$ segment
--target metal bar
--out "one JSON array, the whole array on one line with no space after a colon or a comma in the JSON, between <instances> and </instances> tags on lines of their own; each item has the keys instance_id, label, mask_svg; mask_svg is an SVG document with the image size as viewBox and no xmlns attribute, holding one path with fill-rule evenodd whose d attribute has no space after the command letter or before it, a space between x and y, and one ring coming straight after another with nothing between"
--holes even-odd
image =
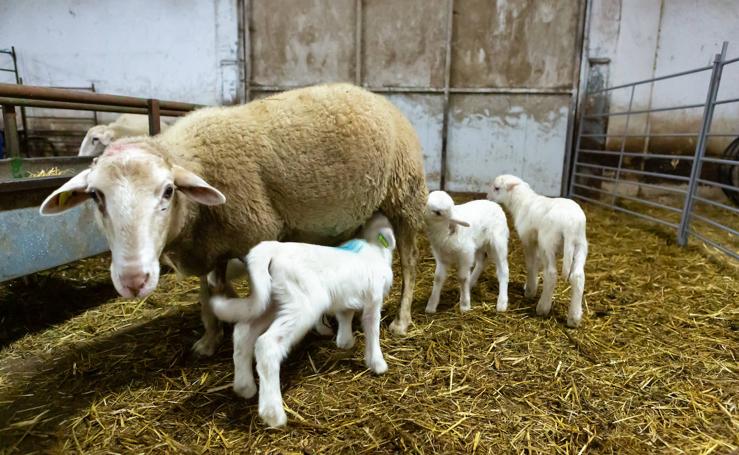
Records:
<instances>
[{"instance_id":1,"label":"metal bar","mask_svg":"<svg viewBox=\"0 0 739 455\"><path fill-rule=\"evenodd\" d=\"M96 109L94 112L93 110L93 118L95 125L98 125L99 123L98 112ZM94 93L96 93L96 89L94 81L92 84L91 82L91 91Z\"/></svg>"},{"instance_id":2,"label":"metal bar","mask_svg":"<svg viewBox=\"0 0 739 455\"><path fill-rule=\"evenodd\" d=\"M715 101L713 104L716 105L732 103L739 102L739 98L734 98L730 99L727 99Z\"/></svg>"},{"instance_id":3,"label":"metal bar","mask_svg":"<svg viewBox=\"0 0 739 455\"><path fill-rule=\"evenodd\" d=\"M739 57L731 59L727 60L724 60L722 64L724 66L734 63L739 61Z\"/></svg>"},{"instance_id":4,"label":"metal bar","mask_svg":"<svg viewBox=\"0 0 739 455\"><path fill-rule=\"evenodd\" d=\"M661 204L651 201L631 196L623 195L619 195L619 198L624 199L651 206L656 208L663 209L677 213L681 213L681 209ZM609 192L599 189L585 185L579 184L575 184L576 188L577 187L607 195L612 195Z\"/></svg>"},{"instance_id":5,"label":"metal bar","mask_svg":"<svg viewBox=\"0 0 739 455\"><path fill-rule=\"evenodd\" d=\"M138 98L126 96L111 95L78 91L72 91L45 87L5 84L0 84L0 96L39 100L67 102L88 103L94 104L97 103L111 106L134 107L147 107L147 100L143 98ZM202 106L196 104L168 101L160 101L160 107L163 109L181 111L189 111Z\"/></svg>"},{"instance_id":6,"label":"metal bar","mask_svg":"<svg viewBox=\"0 0 739 455\"><path fill-rule=\"evenodd\" d=\"M603 112L594 114L590 114L584 117L586 118L610 117L625 115L629 116L632 115L646 114L660 112L671 111L685 109L690 109L704 107L704 104L691 104L689 105L683 105L670 107L647 109L632 111L630 109L626 111L610 112ZM632 89L636 86L632 86Z\"/></svg>"},{"instance_id":7,"label":"metal bar","mask_svg":"<svg viewBox=\"0 0 739 455\"><path fill-rule=\"evenodd\" d=\"M582 134L583 125L584 123L582 115L578 122L578 130L574 153L572 169L572 174L570 178L569 184L569 188L567 194L568 197L572 197L574 193L574 186L576 178L576 167L578 164L579 156ZM584 71L584 77L587 79L589 76L589 67L586 67Z\"/></svg>"},{"instance_id":8,"label":"metal bar","mask_svg":"<svg viewBox=\"0 0 739 455\"><path fill-rule=\"evenodd\" d=\"M10 69L0 68L0 71L15 73L15 70Z\"/></svg>"},{"instance_id":9,"label":"metal bar","mask_svg":"<svg viewBox=\"0 0 739 455\"><path fill-rule=\"evenodd\" d=\"M7 149L7 155L11 157L20 157L20 149L18 136L15 106L10 104L3 104L2 108L5 140Z\"/></svg>"},{"instance_id":10,"label":"metal bar","mask_svg":"<svg viewBox=\"0 0 739 455\"><path fill-rule=\"evenodd\" d=\"M728 185L721 183L698 178L697 181L702 184L721 188L735 191L739 191L739 188L731 185Z\"/></svg>"},{"instance_id":11,"label":"metal bar","mask_svg":"<svg viewBox=\"0 0 739 455\"><path fill-rule=\"evenodd\" d=\"M451 57L453 29L453 12L454 0L447 0L447 15L445 43L445 60L443 102L443 113L441 137L440 178L439 184L441 190L445 190L446 184L448 141L449 109L450 99L451 71Z\"/></svg>"},{"instance_id":12,"label":"metal bar","mask_svg":"<svg viewBox=\"0 0 739 455\"><path fill-rule=\"evenodd\" d=\"M244 31L243 35L244 49L244 68L245 90L245 103L248 103L251 99L251 94L252 90L251 86L252 60L251 37L250 28L252 13L252 5L251 0L244 0Z\"/></svg>"},{"instance_id":13,"label":"metal bar","mask_svg":"<svg viewBox=\"0 0 739 455\"><path fill-rule=\"evenodd\" d=\"M739 160L731 160L714 158L706 157L705 157L701 159L705 163L723 164L735 166L739 166Z\"/></svg>"},{"instance_id":14,"label":"metal bar","mask_svg":"<svg viewBox=\"0 0 739 455\"><path fill-rule=\"evenodd\" d=\"M704 135L707 137L739 137L739 133L711 133Z\"/></svg>"},{"instance_id":15,"label":"metal bar","mask_svg":"<svg viewBox=\"0 0 739 455\"><path fill-rule=\"evenodd\" d=\"M615 178L617 181L620 180L621 169L623 164L623 159L625 148L627 138L625 137L628 133L629 126L630 120L630 114L626 117L622 141L620 146L618 163ZM636 85L632 86L627 112L631 112L633 106L633 102L635 90ZM618 194L618 186L616 186L613 193L612 204L615 204L615 199Z\"/></svg>"},{"instance_id":16,"label":"metal bar","mask_svg":"<svg viewBox=\"0 0 739 455\"><path fill-rule=\"evenodd\" d=\"M362 27L363 17L362 0L355 0L355 85L362 86L362 37L363 31Z\"/></svg>"},{"instance_id":17,"label":"metal bar","mask_svg":"<svg viewBox=\"0 0 739 455\"><path fill-rule=\"evenodd\" d=\"M657 77L634 82L610 87L605 88L590 92L587 93L586 96L613 90L624 88L631 86L640 85L647 83L660 81L681 76L700 72L708 70L713 67L709 65L707 66L698 68L684 71L664 76Z\"/></svg>"},{"instance_id":18,"label":"metal bar","mask_svg":"<svg viewBox=\"0 0 739 455\"><path fill-rule=\"evenodd\" d=\"M730 227L720 223L712 220L699 214L691 213L691 218L699 220L703 222L711 225L719 229L735 236L739 236L739 231L736 230Z\"/></svg>"},{"instance_id":19,"label":"metal bar","mask_svg":"<svg viewBox=\"0 0 739 455\"><path fill-rule=\"evenodd\" d=\"M0 104L10 104L22 106L57 109L64 109L86 111L113 112L123 113L148 114L148 108L121 107L119 106L107 106L103 104L77 103L69 102L53 101L35 100L18 98L0 97ZM187 111L171 110L160 110L160 114L164 116L181 116L187 113ZM40 117L32 117L35 118L42 118Z\"/></svg>"},{"instance_id":20,"label":"metal bar","mask_svg":"<svg viewBox=\"0 0 739 455\"><path fill-rule=\"evenodd\" d=\"M593 178L599 180L611 182L616 183L620 183L641 186L654 189L659 190L681 194L685 194L688 192L679 188L671 188L653 184L646 183L638 181L623 180L617 181L611 178L607 177L590 174L584 174L575 172L575 175L579 177L588 178Z\"/></svg>"},{"instance_id":21,"label":"metal bar","mask_svg":"<svg viewBox=\"0 0 739 455\"><path fill-rule=\"evenodd\" d=\"M651 134L629 134L624 136L629 138L634 137L691 137L698 136L698 133L655 133ZM623 135L610 134L604 133L593 133L591 134L583 134L582 137L623 137Z\"/></svg>"},{"instance_id":22,"label":"metal bar","mask_svg":"<svg viewBox=\"0 0 739 455\"><path fill-rule=\"evenodd\" d=\"M684 176L672 175L646 171L640 171L629 169L621 169L621 172L630 173L638 175L650 176L660 178L676 180L685 182L689 182L689 178ZM617 170L617 168L610 166L606 166L598 165L587 163L579 163L576 165L586 167L599 169L613 171Z\"/></svg>"},{"instance_id":23,"label":"metal bar","mask_svg":"<svg viewBox=\"0 0 739 455\"><path fill-rule=\"evenodd\" d=\"M594 199L590 198L577 194L573 194L573 198L574 197L608 208L625 213L657 223L661 224L674 229L678 228L678 224L663 220L641 213L637 212L617 206L613 206Z\"/></svg>"},{"instance_id":24,"label":"metal bar","mask_svg":"<svg viewBox=\"0 0 739 455\"><path fill-rule=\"evenodd\" d=\"M739 254L716 242L696 232L691 229L689 233L704 242L715 248L732 257L737 260L739 260Z\"/></svg>"},{"instance_id":25,"label":"metal bar","mask_svg":"<svg viewBox=\"0 0 739 455\"><path fill-rule=\"evenodd\" d=\"M148 117L149 135L154 136L160 132L160 110L159 101L155 99L149 99L147 103L148 105Z\"/></svg>"},{"instance_id":26,"label":"metal bar","mask_svg":"<svg viewBox=\"0 0 739 455\"><path fill-rule=\"evenodd\" d=\"M684 246L687 244L693 205L693 198L697 190L697 184L700 177L702 166L702 160L705 154L706 136L710 131L715 103L720 83L723 66L722 63L726 56L728 42L724 41L722 47L721 53L715 55L711 77L709 84L708 89L699 139L696 145L695 155L688 185L688 191L685 199L684 208L681 218L677 241L679 245Z\"/></svg>"},{"instance_id":27,"label":"metal bar","mask_svg":"<svg viewBox=\"0 0 739 455\"><path fill-rule=\"evenodd\" d=\"M713 206L718 207L731 212L739 215L739 210L738 208L726 205L719 202L703 198L696 195L694 198L697 201L708 204Z\"/></svg>"},{"instance_id":28,"label":"metal bar","mask_svg":"<svg viewBox=\"0 0 739 455\"><path fill-rule=\"evenodd\" d=\"M633 152L623 152L623 156L631 157L635 157L643 159L668 159L689 160L693 160L694 156L681 155L659 154L648 154ZM620 154L614 151L596 150L586 149L582 149L579 151L591 154L597 154L609 156L619 156ZM726 160L718 160L721 161L728 161ZM708 160L704 158L704 161ZM739 164L739 162L735 163Z\"/></svg>"},{"instance_id":29,"label":"metal bar","mask_svg":"<svg viewBox=\"0 0 739 455\"><path fill-rule=\"evenodd\" d=\"M514 95L518 94L523 95L572 95L572 90L552 89L524 88L503 88L471 87L449 87L449 93L454 94L509 94ZM380 87L374 86L365 86L364 88L370 91L378 93L402 93L425 94L444 94L445 88L427 87L406 87L384 86ZM250 87L250 90L256 92L279 92L301 88L305 87L305 85L255 85Z\"/></svg>"},{"instance_id":30,"label":"metal bar","mask_svg":"<svg viewBox=\"0 0 739 455\"><path fill-rule=\"evenodd\" d=\"M50 177L44 177L29 179L22 179L0 182L0 193L42 189L56 189L72 178L74 176L54 176Z\"/></svg>"}]
</instances>

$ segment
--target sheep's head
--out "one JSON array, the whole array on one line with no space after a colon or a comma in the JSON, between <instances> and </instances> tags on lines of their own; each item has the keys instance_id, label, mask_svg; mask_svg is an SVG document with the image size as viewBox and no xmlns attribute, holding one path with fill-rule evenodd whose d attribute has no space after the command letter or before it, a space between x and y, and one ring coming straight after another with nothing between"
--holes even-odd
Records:
<instances>
[{"instance_id":1,"label":"sheep's head","mask_svg":"<svg viewBox=\"0 0 739 455\"><path fill-rule=\"evenodd\" d=\"M454 217L454 202L450 195L444 191L434 191L429 194L425 210L425 217L427 224L434 224L441 223L448 224L452 232L455 225L459 225L469 227L469 223Z\"/></svg>"},{"instance_id":2,"label":"sheep's head","mask_svg":"<svg viewBox=\"0 0 739 455\"><path fill-rule=\"evenodd\" d=\"M204 205L217 205L226 202L223 194L192 172L171 163L152 151L146 143L117 143L112 145L86 169L51 194L40 207L41 215L52 215L60 213L88 200L92 200L97 205L96 218L107 239L112 254L111 277L117 291L124 297L146 296L157 287L159 275L159 258L167 242L173 238L181 231L187 203L183 197Z\"/></svg>"},{"instance_id":3,"label":"sheep's head","mask_svg":"<svg viewBox=\"0 0 739 455\"><path fill-rule=\"evenodd\" d=\"M509 204L512 190L519 185L526 184L519 178L512 175L504 174L506 175L500 175L495 178L487 194L487 199L504 205Z\"/></svg>"},{"instance_id":4,"label":"sheep's head","mask_svg":"<svg viewBox=\"0 0 739 455\"><path fill-rule=\"evenodd\" d=\"M81 144L78 154L78 156L88 156L93 157L101 155L107 146L111 144L115 138L112 129L106 125L98 125L89 129Z\"/></svg>"}]
</instances>

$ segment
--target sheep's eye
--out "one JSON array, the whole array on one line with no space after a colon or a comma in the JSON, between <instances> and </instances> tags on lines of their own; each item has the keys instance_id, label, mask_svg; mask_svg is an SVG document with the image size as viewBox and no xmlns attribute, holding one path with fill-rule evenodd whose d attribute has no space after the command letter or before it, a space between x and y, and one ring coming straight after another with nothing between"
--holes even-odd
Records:
<instances>
[{"instance_id":1,"label":"sheep's eye","mask_svg":"<svg viewBox=\"0 0 739 455\"><path fill-rule=\"evenodd\" d=\"M99 143L99 138L95 137L92 138L92 143L93 145L97 145L98 141Z\"/></svg>"},{"instance_id":2,"label":"sheep's eye","mask_svg":"<svg viewBox=\"0 0 739 455\"><path fill-rule=\"evenodd\" d=\"M172 185L168 185L165 189L162 196L164 198L162 199L169 200L173 196L174 190L173 186Z\"/></svg>"},{"instance_id":3,"label":"sheep's eye","mask_svg":"<svg viewBox=\"0 0 739 455\"><path fill-rule=\"evenodd\" d=\"M99 204L100 200L100 199L96 190L95 191L94 189L89 191L89 195L94 202Z\"/></svg>"}]
</instances>

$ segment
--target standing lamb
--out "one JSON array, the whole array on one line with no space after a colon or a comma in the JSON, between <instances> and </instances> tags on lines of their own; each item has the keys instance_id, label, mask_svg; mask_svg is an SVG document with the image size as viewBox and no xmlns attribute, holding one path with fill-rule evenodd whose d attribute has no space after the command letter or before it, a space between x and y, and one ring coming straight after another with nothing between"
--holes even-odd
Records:
<instances>
[{"instance_id":1,"label":"standing lamb","mask_svg":"<svg viewBox=\"0 0 739 455\"><path fill-rule=\"evenodd\" d=\"M222 337L222 329L209 306L210 292L206 276L212 270L223 283L229 258L243 258L252 247L265 240L292 240L329 244L350 238L359 226L378 209L387 215L395 229L403 274L403 288L399 313L389 328L397 334L404 334L409 323L417 257L416 234L421 229L427 192L420 144L411 123L386 99L349 84L331 84L289 91L240 106L207 108L188 114L158 136L122 139L112 144L92 165L51 194L40 207L41 215L57 214L91 198L97 205L96 217L105 234L112 252L111 277L118 292L125 297L143 297L154 290L159 280L159 258L164 253L179 272L201 277L200 297L205 333L193 348L198 354L211 355Z\"/></svg>"},{"instance_id":2,"label":"standing lamb","mask_svg":"<svg viewBox=\"0 0 739 455\"><path fill-rule=\"evenodd\" d=\"M382 354L379 339L381 306L392 285L392 253L395 247L395 240L389 220L377 213L363 230L361 239L355 239L338 248L299 243L263 242L253 248L246 258L251 283L251 295L245 299L229 299L217 295L212 298L213 311L222 320L237 323L234 329L234 391L245 398L251 398L258 391L253 376L252 363L255 355L260 380L259 395L259 414L270 427L282 426L287 422L280 391L280 365L292 347L299 342L313 325L318 324L325 313L336 315L338 323L337 347L348 349L353 346L352 321L355 311L362 311L362 323L365 335L365 365L375 373L381 374L388 370Z\"/></svg>"},{"instance_id":3,"label":"standing lamb","mask_svg":"<svg viewBox=\"0 0 739 455\"><path fill-rule=\"evenodd\" d=\"M495 259L499 290L496 309L501 312L507 309L508 298L507 291L509 274L507 256L509 232L504 212L498 204L485 200L473 201L457 206L449 195L443 191L434 191L429 195L425 213L427 230L436 265L433 288L426 307L426 313L435 313L440 299L440 294L447 276L449 267L456 265L460 284L460 311L465 312L470 310L470 289L476 285L478 279L486 264L491 258ZM474 265L474 270L469 274Z\"/></svg>"},{"instance_id":4,"label":"standing lamb","mask_svg":"<svg viewBox=\"0 0 739 455\"><path fill-rule=\"evenodd\" d=\"M534 297L537 291L538 283L539 260L544 268L543 291L536 308L537 315L546 315L551 311L553 293L557 282L556 258L560 250L563 250L562 276L571 283L572 291L567 321L567 326L574 327L580 326L582 315L582 300L585 276L584 269L588 247L586 236L586 217L580 206L572 200L563 198L550 198L536 194L525 181L511 175L501 175L496 177L487 197L505 206L512 214L516 230L523 246L528 275L524 289L526 297Z\"/></svg>"},{"instance_id":5,"label":"standing lamb","mask_svg":"<svg viewBox=\"0 0 739 455\"><path fill-rule=\"evenodd\" d=\"M88 156L93 157L101 155L107 146L117 139L128 137L133 137L147 135L149 130L148 116L135 114L122 114L114 121L106 125L97 125L90 128L87 132L81 144L78 154L78 156ZM170 125L161 120L160 125L161 131L165 131Z\"/></svg>"}]
</instances>

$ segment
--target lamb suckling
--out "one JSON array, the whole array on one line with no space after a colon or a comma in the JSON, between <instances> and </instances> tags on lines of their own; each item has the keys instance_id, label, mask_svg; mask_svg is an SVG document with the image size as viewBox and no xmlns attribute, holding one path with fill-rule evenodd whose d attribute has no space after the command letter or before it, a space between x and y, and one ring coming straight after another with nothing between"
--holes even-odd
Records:
<instances>
[{"instance_id":1,"label":"lamb suckling","mask_svg":"<svg viewBox=\"0 0 739 455\"><path fill-rule=\"evenodd\" d=\"M460 286L460 311L465 312L470 310L470 289L474 286L489 260L495 260L499 291L496 308L500 312L507 310L508 298L507 292L509 275L507 257L509 230L504 212L498 204L485 200L472 201L461 205L455 205L453 200L445 191L433 191L428 197L425 212L427 230L436 265L433 288L426 307L427 314L436 312L442 287L447 277L449 268L456 265Z\"/></svg>"},{"instance_id":2,"label":"lamb suckling","mask_svg":"<svg viewBox=\"0 0 739 455\"><path fill-rule=\"evenodd\" d=\"M211 302L215 315L222 320L236 323L234 330L234 364L235 368L234 391L245 398L251 398L257 391L252 369L252 361L255 356L260 383L259 392L259 416L271 427L283 426L287 421L280 390L280 365L292 347L326 314L336 315L339 325L336 343L339 347L347 349L354 345L351 323L355 312L362 311L362 324L365 335L365 365L377 375L388 370L379 343L381 306L392 285L392 254L396 243L392 228L387 218L377 212L363 228L361 238L352 240L337 248L302 243L260 242L246 257L252 293L246 299L230 298L219 295L213 296Z\"/></svg>"},{"instance_id":3,"label":"lamb suckling","mask_svg":"<svg viewBox=\"0 0 739 455\"><path fill-rule=\"evenodd\" d=\"M501 175L495 178L487 197L507 207L513 217L514 225L523 246L528 277L524 288L526 297L535 297L538 285L538 273L540 266L544 269L543 290L536 308L537 315L546 315L551 311L552 299L557 280L556 261L557 256L561 250L563 257L562 274L571 284L572 292L567 321L568 326L575 327L580 325L582 317L582 300L585 278L584 270L588 249L588 243L586 237L586 217L580 206L572 200L563 198L550 198L536 194L526 182L513 175Z\"/></svg>"}]
</instances>

